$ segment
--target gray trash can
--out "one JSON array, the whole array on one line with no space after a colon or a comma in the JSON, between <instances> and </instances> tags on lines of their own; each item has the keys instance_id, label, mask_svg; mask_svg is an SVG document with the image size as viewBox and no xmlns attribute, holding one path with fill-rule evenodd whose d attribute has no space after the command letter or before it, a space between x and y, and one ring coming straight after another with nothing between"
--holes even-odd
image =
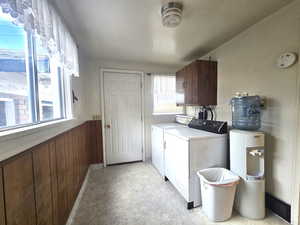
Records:
<instances>
[{"instance_id":1,"label":"gray trash can","mask_svg":"<svg viewBox=\"0 0 300 225\"><path fill-rule=\"evenodd\" d=\"M202 207L203 211L210 220L218 222L227 220L231 218L236 188L240 178L229 170L222 168L211 168L198 171L197 174L199 176L201 185Z\"/></svg>"}]
</instances>

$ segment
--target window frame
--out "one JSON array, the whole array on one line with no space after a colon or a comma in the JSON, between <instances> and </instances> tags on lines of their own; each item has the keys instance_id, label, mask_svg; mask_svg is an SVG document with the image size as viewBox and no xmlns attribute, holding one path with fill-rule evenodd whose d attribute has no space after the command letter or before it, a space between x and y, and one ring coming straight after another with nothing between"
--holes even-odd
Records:
<instances>
[{"instance_id":1,"label":"window frame","mask_svg":"<svg viewBox=\"0 0 300 225\"><path fill-rule=\"evenodd\" d=\"M24 57L27 57L26 62L26 66L28 69L27 74L28 72L28 89L29 111L31 122L27 123L0 128L0 133L6 131L38 125L42 124L51 123L57 121L63 121L67 119L70 119L74 116L68 116L66 112L67 106L67 98L66 94L67 90L66 80L66 75L62 65L57 65L57 72L59 83L58 85L59 87L60 106L61 114L59 118L41 121L40 114L39 90L38 79L38 73L37 64L38 62L36 48L37 43L35 34L31 32L25 31L26 35L27 43L25 46L27 53Z\"/></svg>"},{"instance_id":2,"label":"window frame","mask_svg":"<svg viewBox=\"0 0 300 225\"><path fill-rule=\"evenodd\" d=\"M36 47L37 45L37 41L34 34L29 34L33 44L32 47L32 53L34 57L34 81L35 95L35 99L36 105L35 103L36 113L36 124L45 123L59 120L66 119L66 115L65 111L66 105L64 94L65 96L64 81L63 77L64 75L61 63L60 65L59 63L56 69L56 72L59 77L58 79L59 81L58 88L60 100L60 117L58 118L46 120L41 120L41 113L40 109L41 109L39 93L39 86L38 75L39 77L38 70L38 59Z\"/></svg>"},{"instance_id":3,"label":"window frame","mask_svg":"<svg viewBox=\"0 0 300 225\"><path fill-rule=\"evenodd\" d=\"M156 76L166 76L175 77L175 95L176 93L176 74L153 74L151 78L151 90L152 96L151 94L152 100L152 114L153 116L166 115L183 115L185 110L185 107L183 106L178 106L176 105L176 107L178 107L182 108L181 113L177 112L155 112L154 97L155 99L154 88L154 80ZM174 103L176 104L176 102Z\"/></svg>"}]
</instances>

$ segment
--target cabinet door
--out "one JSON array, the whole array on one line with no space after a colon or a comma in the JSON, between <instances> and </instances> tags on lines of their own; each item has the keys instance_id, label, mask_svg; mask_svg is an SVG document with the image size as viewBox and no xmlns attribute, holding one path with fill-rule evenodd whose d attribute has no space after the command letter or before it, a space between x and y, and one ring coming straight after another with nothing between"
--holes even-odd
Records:
<instances>
[{"instance_id":1,"label":"cabinet door","mask_svg":"<svg viewBox=\"0 0 300 225\"><path fill-rule=\"evenodd\" d=\"M152 129L152 162L162 176L164 176L164 146L163 129L153 126Z\"/></svg>"},{"instance_id":2,"label":"cabinet door","mask_svg":"<svg viewBox=\"0 0 300 225\"><path fill-rule=\"evenodd\" d=\"M0 169L0 223L1 225L5 225L6 224L5 221L5 215L4 200L3 184L3 174L1 166Z\"/></svg>"},{"instance_id":3,"label":"cabinet door","mask_svg":"<svg viewBox=\"0 0 300 225\"><path fill-rule=\"evenodd\" d=\"M50 160L49 147L48 143L44 143L34 148L33 153L34 176L35 184L35 194L37 214L37 225L53 225L53 213L52 196L51 177Z\"/></svg>"},{"instance_id":4,"label":"cabinet door","mask_svg":"<svg viewBox=\"0 0 300 225\"><path fill-rule=\"evenodd\" d=\"M186 67L185 74L186 72L186 81L187 85L186 90L186 104L189 105L200 105L198 104L199 100L199 73L198 69L197 60Z\"/></svg>"},{"instance_id":5,"label":"cabinet door","mask_svg":"<svg viewBox=\"0 0 300 225\"><path fill-rule=\"evenodd\" d=\"M184 105L185 101L185 77L184 70L182 69L176 73L176 101L177 105Z\"/></svg>"},{"instance_id":6,"label":"cabinet door","mask_svg":"<svg viewBox=\"0 0 300 225\"><path fill-rule=\"evenodd\" d=\"M165 133L165 140L166 143L165 148L165 171L166 175L170 181L188 202L189 200L189 146L189 142L172 135Z\"/></svg>"},{"instance_id":7,"label":"cabinet door","mask_svg":"<svg viewBox=\"0 0 300 225\"><path fill-rule=\"evenodd\" d=\"M185 81L185 104L190 105L194 104L193 103L193 99L194 83L193 84L194 80L193 68L189 65L190 66L185 67L184 71Z\"/></svg>"},{"instance_id":8,"label":"cabinet door","mask_svg":"<svg viewBox=\"0 0 300 225\"><path fill-rule=\"evenodd\" d=\"M29 152L12 160L3 166L4 186L6 214L7 220L7 225L36 225L36 214L34 193L33 180L32 156L31 152Z\"/></svg>"},{"instance_id":9,"label":"cabinet door","mask_svg":"<svg viewBox=\"0 0 300 225\"><path fill-rule=\"evenodd\" d=\"M217 105L217 62L211 61L198 61L198 70L198 75L199 79L198 84L198 99L197 101L198 105L205 105L203 106L212 105Z\"/></svg>"},{"instance_id":10,"label":"cabinet door","mask_svg":"<svg viewBox=\"0 0 300 225\"><path fill-rule=\"evenodd\" d=\"M191 100L190 104L193 105L198 105L199 99L199 80L198 67L197 62L193 62L189 67L189 72L191 75L192 82L191 87Z\"/></svg>"}]
</instances>

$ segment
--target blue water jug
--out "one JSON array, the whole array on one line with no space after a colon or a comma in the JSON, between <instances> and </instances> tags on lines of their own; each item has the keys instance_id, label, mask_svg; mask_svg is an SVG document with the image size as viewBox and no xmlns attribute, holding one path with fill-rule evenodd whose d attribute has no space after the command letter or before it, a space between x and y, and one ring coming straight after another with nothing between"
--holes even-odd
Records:
<instances>
[{"instance_id":1,"label":"blue water jug","mask_svg":"<svg viewBox=\"0 0 300 225\"><path fill-rule=\"evenodd\" d=\"M233 128L237 129L248 130L256 130L260 129L261 125L261 98L258 96L238 96L231 99L232 113L232 124Z\"/></svg>"}]
</instances>

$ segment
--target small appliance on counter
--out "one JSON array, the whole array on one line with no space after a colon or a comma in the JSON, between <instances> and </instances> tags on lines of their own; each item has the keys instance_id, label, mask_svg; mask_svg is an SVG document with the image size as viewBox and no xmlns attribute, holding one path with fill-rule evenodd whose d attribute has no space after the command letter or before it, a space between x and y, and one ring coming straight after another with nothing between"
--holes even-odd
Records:
<instances>
[{"instance_id":1,"label":"small appliance on counter","mask_svg":"<svg viewBox=\"0 0 300 225\"><path fill-rule=\"evenodd\" d=\"M241 214L239 215L252 219L263 219L265 216L265 188L264 165L264 153L265 149L264 144L264 133L261 132L238 130L230 130L230 170L242 178L238 186L235 204L236 210Z\"/></svg>"},{"instance_id":2,"label":"small appliance on counter","mask_svg":"<svg viewBox=\"0 0 300 225\"><path fill-rule=\"evenodd\" d=\"M200 109L198 116L198 119L203 120L214 120L214 113L211 107L206 106L202 106ZM208 114L210 114L210 118L209 119Z\"/></svg>"}]
</instances>

